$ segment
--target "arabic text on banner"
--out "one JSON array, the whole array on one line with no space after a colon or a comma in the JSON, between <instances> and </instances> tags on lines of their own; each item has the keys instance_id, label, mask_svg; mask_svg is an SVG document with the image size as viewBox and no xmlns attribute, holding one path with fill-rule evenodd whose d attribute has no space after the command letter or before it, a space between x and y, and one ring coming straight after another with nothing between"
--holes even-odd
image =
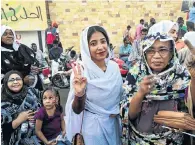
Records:
<instances>
[{"instance_id":1,"label":"arabic text on banner","mask_svg":"<svg viewBox=\"0 0 195 145\"><path fill-rule=\"evenodd\" d=\"M1 21L2 25L7 25L11 27L16 31L30 31L41 30L45 30L47 26L46 9L45 5L45 1L31 1L27 2L21 1L2 1L1 6Z\"/></svg>"}]
</instances>

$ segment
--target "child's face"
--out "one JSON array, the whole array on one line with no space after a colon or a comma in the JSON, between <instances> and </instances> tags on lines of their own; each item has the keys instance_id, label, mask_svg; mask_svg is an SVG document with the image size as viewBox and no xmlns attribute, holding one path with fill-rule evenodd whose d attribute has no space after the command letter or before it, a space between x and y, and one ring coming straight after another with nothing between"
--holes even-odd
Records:
<instances>
[{"instance_id":1,"label":"child's face","mask_svg":"<svg viewBox=\"0 0 195 145\"><path fill-rule=\"evenodd\" d=\"M56 102L56 96L54 96L53 92L50 90L46 90L48 91L44 92L43 99L43 104L46 109L53 109L54 106L55 108Z\"/></svg>"}]
</instances>

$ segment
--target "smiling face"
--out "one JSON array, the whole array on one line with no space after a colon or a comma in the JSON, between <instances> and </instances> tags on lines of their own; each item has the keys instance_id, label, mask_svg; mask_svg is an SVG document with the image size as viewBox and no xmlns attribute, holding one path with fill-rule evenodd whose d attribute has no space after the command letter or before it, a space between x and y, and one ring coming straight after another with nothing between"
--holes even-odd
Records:
<instances>
[{"instance_id":1,"label":"smiling face","mask_svg":"<svg viewBox=\"0 0 195 145\"><path fill-rule=\"evenodd\" d=\"M13 92L17 92L16 93L20 91L21 90L23 86L23 82L21 77L17 74L12 74L11 76L10 74L7 85L9 89Z\"/></svg>"},{"instance_id":2,"label":"smiling face","mask_svg":"<svg viewBox=\"0 0 195 145\"><path fill-rule=\"evenodd\" d=\"M170 41L162 42L160 40L156 40L152 46L146 50L146 56L147 62L149 66L152 70L156 72L160 72L167 66L169 62L172 57L171 45Z\"/></svg>"},{"instance_id":3,"label":"smiling face","mask_svg":"<svg viewBox=\"0 0 195 145\"><path fill-rule=\"evenodd\" d=\"M108 44L104 35L100 32L97 31L92 34L88 44L90 52L91 57L94 62L101 61L105 61L103 60L107 57L108 51Z\"/></svg>"},{"instance_id":4,"label":"smiling face","mask_svg":"<svg viewBox=\"0 0 195 145\"><path fill-rule=\"evenodd\" d=\"M6 30L3 34L1 38L1 41L6 44L13 44L14 40L14 34L13 33L10 29L6 29Z\"/></svg>"}]
</instances>

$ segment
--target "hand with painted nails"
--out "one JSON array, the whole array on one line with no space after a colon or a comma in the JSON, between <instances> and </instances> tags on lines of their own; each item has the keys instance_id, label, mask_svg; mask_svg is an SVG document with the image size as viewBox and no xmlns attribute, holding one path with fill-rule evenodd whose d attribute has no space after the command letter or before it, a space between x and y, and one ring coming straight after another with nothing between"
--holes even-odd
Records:
<instances>
[{"instance_id":1,"label":"hand with painted nails","mask_svg":"<svg viewBox=\"0 0 195 145\"><path fill-rule=\"evenodd\" d=\"M77 64L77 65L73 67L74 77L73 81L73 85L75 93L75 96L81 97L85 95L86 86L87 84L87 80L86 78L82 76L81 71L81 67L83 67L79 64Z\"/></svg>"}]
</instances>

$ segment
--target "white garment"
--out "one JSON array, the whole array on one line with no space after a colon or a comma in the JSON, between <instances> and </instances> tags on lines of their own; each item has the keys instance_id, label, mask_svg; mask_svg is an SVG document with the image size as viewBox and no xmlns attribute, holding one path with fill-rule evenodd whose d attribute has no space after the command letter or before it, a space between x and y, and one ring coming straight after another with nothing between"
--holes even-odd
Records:
<instances>
[{"instance_id":1,"label":"white garment","mask_svg":"<svg viewBox=\"0 0 195 145\"><path fill-rule=\"evenodd\" d=\"M194 47L195 47L195 31L193 31L185 33L184 38L185 39L189 40Z\"/></svg>"},{"instance_id":2,"label":"white garment","mask_svg":"<svg viewBox=\"0 0 195 145\"><path fill-rule=\"evenodd\" d=\"M84 115L82 129L82 133L84 137L85 145L121 145L120 138L120 129L119 116L112 118L109 116L112 114L119 114L119 104L122 91L122 80L119 69L118 65L114 62L108 59L106 72L102 71L91 59L87 39L87 35L89 27L82 32L80 44L81 51L82 61L84 68L82 71L82 73L87 79L86 100L85 107L88 111L84 110ZM72 84L74 74L72 73L70 81L71 83L70 90L65 110L66 115L65 119L67 136L70 141L74 135L80 131L82 116L83 112L78 115L74 113L72 108L72 104L74 97L74 90Z\"/></svg>"},{"instance_id":3,"label":"white garment","mask_svg":"<svg viewBox=\"0 0 195 145\"><path fill-rule=\"evenodd\" d=\"M131 47L131 51L129 55L128 60L129 61L131 62L136 60L138 58L137 55L135 48Z\"/></svg>"},{"instance_id":4,"label":"white garment","mask_svg":"<svg viewBox=\"0 0 195 145\"><path fill-rule=\"evenodd\" d=\"M59 63L54 60L51 60L51 66L52 74L52 78L56 73L57 75L58 71Z\"/></svg>"},{"instance_id":5,"label":"white garment","mask_svg":"<svg viewBox=\"0 0 195 145\"><path fill-rule=\"evenodd\" d=\"M19 45L16 41L16 36L15 32L11 27L5 25L1 26L1 38L2 36L7 29L12 31L13 32L14 38L13 47L15 51L18 51Z\"/></svg>"},{"instance_id":6,"label":"white garment","mask_svg":"<svg viewBox=\"0 0 195 145\"><path fill-rule=\"evenodd\" d=\"M36 54L36 58L39 62L39 63L45 67L48 67L48 65L45 59L43 52L39 49L38 48Z\"/></svg>"},{"instance_id":7,"label":"white garment","mask_svg":"<svg viewBox=\"0 0 195 145\"><path fill-rule=\"evenodd\" d=\"M157 32L162 33L160 34L164 33L168 34L170 30L171 30L174 25L176 25L177 28L177 32L179 28L177 23L175 22L173 22L169 20L163 20L155 24L151 27L150 28L148 34L149 35L154 33Z\"/></svg>"}]
</instances>

